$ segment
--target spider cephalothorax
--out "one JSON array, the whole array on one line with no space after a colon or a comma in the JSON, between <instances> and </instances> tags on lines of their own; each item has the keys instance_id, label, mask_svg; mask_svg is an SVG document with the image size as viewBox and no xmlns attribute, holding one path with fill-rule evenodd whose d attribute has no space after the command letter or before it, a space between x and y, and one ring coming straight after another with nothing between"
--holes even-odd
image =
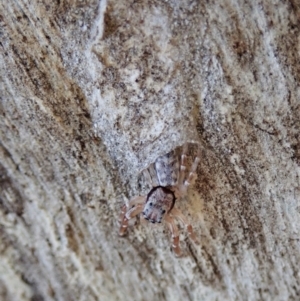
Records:
<instances>
[{"instance_id":1,"label":"spider cephalothorax","mask_svg":"<svg viewBox=\"0 0 300 301\"><path fill-rule=\"evenodd\" d=\"M126 233L128 225L128 220L143 212L142 217L153 223L159 223L164 220L171 230L173 243L172 246L174 251L177 256L181 255L179 243L179 232L175 222L175 218L182 222L187 228L190 237L195 243L197 241L192 228L185 216L181 213L179 209L175 208L175 200L181 199L186 196L188 187L193 183L196 176L196 171L200 158L200 148L198 147L197 155L191 167L189 172L186 177L187 161L187 143L182 148L182 153L179 158L174 151L157 158L155 162L145 170L145 172L153 188L149 192L146 196L137 196L131 199L128 205L123 205L120 217L120 228L119 233L122 237Z\"/></svg>"},{"instance_id":2,"label":"spider cephalothorax","mask_svg":"<svg viewBox=\"0 0 300 301\"><path fill-rule=\"evenodd\" d=\"M148 193L145 205L143 211L143 215L146 220L148 220L153 223L161 223L163 215L167 212L170 212L174 205L175 201L175 197L174 192L167 188L162 186L158 186L156 187L155 187Z\"/></svg>"}]
</instances>

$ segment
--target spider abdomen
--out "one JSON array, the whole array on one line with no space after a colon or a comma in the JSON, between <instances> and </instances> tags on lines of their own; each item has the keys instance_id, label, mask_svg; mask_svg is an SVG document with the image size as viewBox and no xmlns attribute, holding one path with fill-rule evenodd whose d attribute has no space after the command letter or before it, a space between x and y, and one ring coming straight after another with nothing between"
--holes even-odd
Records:
<instances>
[{"instance_id":1,"label":"spider abdomen","mask_svg":"<svg viewBox=\"0 0 300 301\"><path fill-rule=\"evenodd\" d=\"M160 185L165 187L168 186L175 186L178 180L180 164L179 162L179 158L175 151L171 151L171 152L167 154L157 158L154 164L156 172L157 177Z\"/></svg>"}]
</instances>

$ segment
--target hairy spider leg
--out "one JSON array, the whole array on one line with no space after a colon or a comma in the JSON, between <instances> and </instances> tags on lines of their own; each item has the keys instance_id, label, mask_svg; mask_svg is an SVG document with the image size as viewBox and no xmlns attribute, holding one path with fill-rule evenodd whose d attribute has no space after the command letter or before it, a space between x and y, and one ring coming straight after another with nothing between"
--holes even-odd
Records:
<instances>
[{"instance_id":1,"label":"hairy spider leg","mask_svg":"<svg viewBox=\"0 0 300 301\"><path fill-rule=\"evenodd\" d=\"M136 205L126 212L126 213L121 224L119 232L119 235L122 236L125 234L128 226L128 221L132 218L136 216L142 212L144 207L144 204L138 204Z\"/></svg>"},{"instance_id":2,"label":"hairy spider leg","mask_svg":"<svg viewBox=\"0 0 300 301\"><path fill-rule=\"evenodd\" d=\"M145 202L145 196L135 196L137 197L133 197L129 202L127 206L125 203L122 207L121 214L119 216L119 223L121 223L125 215L128 210L128 208L130 208L135 205L143 202L144 200Z\"/></svg>"},{"instance_id":3,"label":"hairy spider leg","mask_svg":"<svg viewBox=\"0 0 300 301\"><path fill-rule=\"evenodd\" d=\"M188 146L186 142L183 146L182 150L181 159L180 168L178 184L179 187L183 186L184 178L185 178L185 174L187 167L186 168L187 160L187 152Z\"/></svg>"},{"instance_id":4,"label":"hairy spider leg","mask_svg":"<svg viewBox=\"0 0 300 301\"><path fill-rule=\"evenodd\" d=\"M119 217L119 225L120 223L119 235L121 236L125 235L128 225L128 221L131 217L132 218L141 212L142 212L144 205L145 204L140 204L145 201L146 196L136 196L130 200L128 206L127 205L123 205L122 208L121 213ZM139 208L139 210L141 206L141 211L137 213L136 214L136 209ZM128 209L129 207L129 211Z\"/></svg>"},{"instance_id":5,"label":"hairy spider leg","mask_svg":"<svg viewBox=\"0 0 300 301\"><path fill-rule=\"evenodd\" d=\"M179 209L175 208L173 208L170 214L175 218L176 218L181 221L186 228L188 232L189 237L193 240L194 243L199 244L199 241L198 241L196 236L193 230L192 226L188 221L186 217L184 215Z\"/></svg>"},{"instance_id":6,"label":"hairy spider leg","mask_svg":"<svg viewBox=\"0 0 300 301\"><path fill-rule=\"evenodd\" d=\"M179 233L178 228L173 219L168 213L165 217L165 220L171 232L172 238L172 247L174 251L176 256L179 257L181 256L181 251L179 243Z\"/></svg>"},{"instance_id":7,"label":"hairy spider leg","mask_svg":"<svg viewBox=\"0 0 300 301\"><path fill-rule=\"evenodd\" d=\"M200 154L201 152L200 147L198 147L197 154L195 158L191 168L188 175L187 179L185 180L183 185L180 187L179 188L182 195L185 195L189 186L193 183L197 176L196 171L198 164L200 161Z\"/></svg>"}]
</instances>

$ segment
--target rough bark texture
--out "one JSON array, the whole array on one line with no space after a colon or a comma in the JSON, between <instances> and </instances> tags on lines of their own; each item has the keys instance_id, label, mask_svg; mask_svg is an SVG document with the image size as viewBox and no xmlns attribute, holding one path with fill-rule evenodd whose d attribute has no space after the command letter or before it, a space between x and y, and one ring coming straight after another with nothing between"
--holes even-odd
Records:
<instances>
[{"instance_id":1,"label":"rough bark texture","mask_svg":"<svg viewBox=\"0 0 300 301\"><path fill-rule=\"evenodd\" d=\"M300 228L300 86L300 4L298 0L282 1L241 1L117 0L49 1L9 0L0 2L1 117L0 122L0 300L9 300L173 300L300 300L299 246ZM188 215L200 240L198 247L181 235L181 242L185 257L177 259L171 252L169 231L163 226L142 225L137 221L125 238L118 237L117 220L121 205L134 195L146 193L138 183L139 173L159 156L183 144L187 140L196 140L201 144L203 156L199 165L196 185L190 191L190 200L177 205Z\"/></svg>"}]
</instances>

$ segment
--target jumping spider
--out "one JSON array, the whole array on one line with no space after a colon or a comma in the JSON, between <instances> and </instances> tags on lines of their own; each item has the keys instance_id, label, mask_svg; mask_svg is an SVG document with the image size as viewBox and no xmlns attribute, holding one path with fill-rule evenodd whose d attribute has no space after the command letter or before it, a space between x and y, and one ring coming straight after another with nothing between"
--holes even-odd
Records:
<instances>
[{"instance_id":1,"label":"jumping spider","mask_svg":"<svg viewBox=\"0 0 300 301\"><path fill-rule=\"evenodd\" d=\"M167 223L172 235L172 246L176 256L180 256L181 252L179 244L179 231L174 219L177 219L186 226L189 236L194 242L198 243L192 227L180 210L174 207L176 200L183 199L187 194L188 187L193 183L196 177L196 171L200 158L200 148L198 144L197 155L186 178L187 162L187 155L188 145L184 144L182 148L182 153L180 159L174 151L157 158L158 159L143 172L153 187L147 195L133 197L129 202L128 206L124 204L119 219L120 224L119 235L124 236L127 230L129 220L141 213L143 218L153 223L161 223L163 219Z\"/></svg>"}]
</instances>

